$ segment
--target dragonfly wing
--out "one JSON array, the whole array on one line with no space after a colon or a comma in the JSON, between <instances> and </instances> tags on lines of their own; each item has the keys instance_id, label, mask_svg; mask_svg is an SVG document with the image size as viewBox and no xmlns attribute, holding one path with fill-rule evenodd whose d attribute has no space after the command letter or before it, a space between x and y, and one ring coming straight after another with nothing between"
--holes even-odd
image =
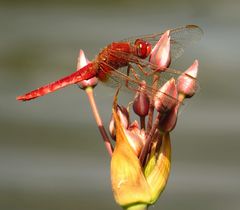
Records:
<instances>
[{"instance_id":1,"label":"dragonfly wing","mask_svg":"<svg viewBox=\"0 0 240 210\"><path fill-rule=\"evenodd\" d=\"M152 84L154 79L154 75L158 75L159 79L156 87L159 88L166 82L170 79L173 78L177 78L178 74L167 72L162 72L160 75L158 72L154 72L152 75L148 75L148 76L143 73L136 64L133 64L132 69L128 69L128 67L124 67L117 69L114 68L104 62L104 64L109 66L112 70L111 72L106 72L107 77L108 76L107 80L103 82L106 85L112 87L117 87L121 86L121 90L123 90L129 92L134 92L138 91L144 80L146 83L146 89L148 93L148 95L150 95L157 90L153 90Z\"/></svg>"},{"instance_id":2,"label":"dragonfly wing","mask_svg":"<svg viewBox=\"0 0 240 210\"><path fill-rule=\"evenodd\" d=\"M171 42L171 57L173 61L180 57L183 53L186 47L191 44L198 41L202 38L203 34L203 33L202 29L195 25L187 25L187 26L180 28L171 30L170 32Z\"/></svg>"},{"instance_id":3,"label":"dragonfly wing","mask_svg":"<svg viewBox=\"0 0 240 210\"><path fill-rule=\"evenodd\" d=\"M170 30L171 44L171 60L174 61L178 58L183 54L185 48L190 44L200 40L203 35L203 30L199 27L195 25L187 25L185 26L173 29ZM159 40L163 33L156 33L154 34L150 34L141 36L133 37L126 39L122 41L127 41L131 43L134 43L136 39L141 39L149 42L154 46Z\"/></svg>"},{"instance_id":4,"label":"dragonfly wing","mask_svg":"<svg viewBox=\"0 0 240 210\"><path fill-rule=\"evenodd\" d=\"M142 80L138 79L131 75L123 74L125 73L121 70L124 69L126 70L126 68L121 68L119 72L119 70L113 70L109 76L108 74L108 80L105 84L112 87L119 87L122 89L121 90L129 92L135 94L138 92L140 92L143 86L143 84L145 88L144 89L146 94L151 98L158 92L162 92L158 89L161 87L161 79L158 81L160 81L153 89L153 86L148 84L146 84L145 85ZM174 98L171 96L163 92L161 93L165 95L165 97L171 98L171 100L175 100L181 103L178 99ZM153 75L151 78L153 79Z\"/></svg>"}]
</instances>

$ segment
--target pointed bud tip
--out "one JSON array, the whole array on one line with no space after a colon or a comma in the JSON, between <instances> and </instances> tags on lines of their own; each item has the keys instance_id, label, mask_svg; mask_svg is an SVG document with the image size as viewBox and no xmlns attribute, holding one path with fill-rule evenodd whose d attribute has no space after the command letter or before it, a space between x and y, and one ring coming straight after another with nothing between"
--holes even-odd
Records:
<instances>
[{"instance_id":1,"label":"pointed bud tip","mask_svg":"<svg viewBox=\"0 0 240 210\"><path fill-rule=\"evenodd\" d=\"M79 70L79 69L84 67L85 66L89 63L89 61L86 57L84 51L81 49L80 48L79 53L77 65L77 70Z\"/></svg>"},{"instance_id":2,"label":"pointed bud tip","mask_svg":"<svg viewBox=\"0 0 240 210\"><path fill-rule=\"evenodd\" d=\"M173 78L169 80L159 89L154 98L154 105L157 111L160 112L167 112L173 108L177 103L178 100L177 99L178 93L176 83L174 78Z\"/></svg>"},{"instance_id":3,"label":"pointed bud tip","mask_svg":"<svg viewBox=\"0 0 240 210\"><path fill-rule=\"evenodd\" d=\"M119 117L120 121L122 124L124 128L128 128L130 119L129 117L129 113L126 107L122 106L119 106L118 104L117 109L117 113Z\"/></svg>"},{"instance_id":4,"label":"pointed bud tip","mask_svg":"<svg viewBox=\"0 0 240 210\"><path fill-rule=\"evenodd\" d=\"M199 63L198 60L195 60L191 66L185 71L185 75L186 74L196 79L197 77L198 71L198 67Z\"/></svg>"},{"instance_id":5,"label":"pointed bud tip","mask_svg":"<svg viewBox=\"0 0 240 210\"><path fill-rule=\"evenodd\" d=\"M168 38L170 34L170 30L167 30L164 34L165 34Z\"/></svg>"},{"instance_id":6,"label":"pointed bud tip","mask_svg":"<svg viewBox=\"0 0 240 210\"><path fill-rule=\"evenodd\" d=\"M172 78L166 82L160 89L161 92L163 93L167 93L171 91L172 90L176 89L176 83L174 78Z\"/></svg>"}]
</instances>

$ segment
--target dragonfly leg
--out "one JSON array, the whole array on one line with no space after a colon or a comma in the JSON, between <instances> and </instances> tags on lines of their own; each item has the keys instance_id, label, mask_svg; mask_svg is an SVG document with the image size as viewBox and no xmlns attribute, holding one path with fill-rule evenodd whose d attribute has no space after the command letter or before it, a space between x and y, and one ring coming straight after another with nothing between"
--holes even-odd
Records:
<instances>
[{"instance_id":1,"label":"dragonfly leg","mask_svg":"<svg viewBox=\"0 0 240 210\"><path fill-rule=\"evenodd\" d=\"M138 75L132 66L129 64L127 70L127 76L130 77L130 74L131 72L134 77L136 81L141 82L141 81ZM129 82L127 79L125 82L125 85L127 88L131 88L129 86Z\"/></svg>"},{"instance_id":2,"label":"dragonfly leg","mask_svg":"<svg viewBox=\"0 0 240 210\"><path fill-rule=\"evenodd\" d=\"M138 74L137 73L134 69L130 63L128 66L128 71L132 71L131 72L136 80L140 82L141 81ZM129 75L128 74L128 76L129 76Z\"/></svg>"},{"instance_id":3,"label":"dragonfly leg","mask_svg":"<svg viewBox=\"0 0 240 210\"><path fill-rule=\"evenodd\" d=\"M150 72L148 72L144 70L144 66L143 66L139 64L137 64L138 67L141 72L146 76L151 76L158 72L158 69L154 70L153 70Z\"/></svg>"}]
</instances>

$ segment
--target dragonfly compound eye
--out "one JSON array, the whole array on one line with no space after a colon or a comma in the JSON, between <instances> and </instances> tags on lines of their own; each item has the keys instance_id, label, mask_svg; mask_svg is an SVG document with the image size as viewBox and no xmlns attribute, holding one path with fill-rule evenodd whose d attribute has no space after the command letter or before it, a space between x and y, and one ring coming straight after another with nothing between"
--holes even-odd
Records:
<instances>
[{"instance_id":1,"label":"dragonfly compound eye","mask_svg":"<svg viewBox=\"0 0 240 210\"><path fill-rule=\"evenodd\" d=\"M139 57L144 59L144 58L148 57L149 53L150 55L151 49L151 44L143 40L139 39L138 38L135 42L134 47L135 45L135 54Z\"/></svg>"}]
</instances>

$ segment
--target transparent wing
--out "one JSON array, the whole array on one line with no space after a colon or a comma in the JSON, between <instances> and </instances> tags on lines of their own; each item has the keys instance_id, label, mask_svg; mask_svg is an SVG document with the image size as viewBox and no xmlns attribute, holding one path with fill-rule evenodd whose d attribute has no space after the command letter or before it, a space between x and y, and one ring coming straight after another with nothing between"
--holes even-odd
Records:
<instances>
[{"instance_id":1,"label":"transparent wing","mask_svg":"<svg viewBox=\"0 0 240 210\"><path fill-rule=\"evenodd\" d=\"M187 25L185 26L173 29L170 30L171 44L171 60L174 61L178 58L183 54L185 48L190 44L200 40L203 35L203 30L199 27L195 25ZM163 34L164 33L154 33L156 34L152 34L134 37L128 38L121 41L127 41L133 43L134 43L136 39L142 39L149 42L154 46Z\"/></svg>"},{"instance_id":2,"label":"transparent wing","mask_svg":"<svg viewBox=\"0 0 240 210\"><path fill-rule=\"evenodd\" d=\"M111 87L115 88L120 86L122 90L135 93L141 89L144 80L146 83L145 90L148 96L151 97L157 92L162 85L170 79L173 78L178 79L176 78L180 75L178 73L176 74L173 69L171 73L167 72L167 73L163 72L159 74L157 72L152 74L151 76L145 77L143 73L139 70L137 71L138 66L134 66L137 67L132 69L134 70L129 70L127 67L121 68L117 70L112 67L106 63L103 63L113 69L110 73L106 71L106 74L108 77L106 81L104 81L104 84ZM157 85L153 87L153 82L156 75L158 79L157 81ZM172 97L164 93L163 94L167 97Z\"/></svg>"}]
</instances>

